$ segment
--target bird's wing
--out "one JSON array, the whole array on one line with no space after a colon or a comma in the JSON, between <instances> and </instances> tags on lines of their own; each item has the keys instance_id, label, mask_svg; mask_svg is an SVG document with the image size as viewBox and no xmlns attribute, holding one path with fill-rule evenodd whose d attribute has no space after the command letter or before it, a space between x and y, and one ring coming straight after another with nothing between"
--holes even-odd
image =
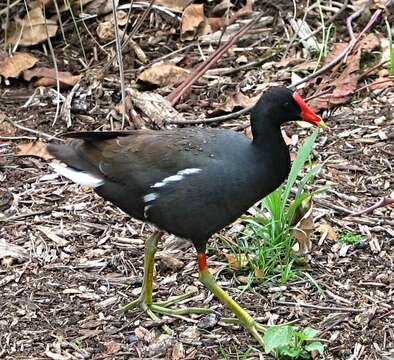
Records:
<instances>
[{"instance_id":1,"label":"bird's wing","mask_svg":"<svg viewBox=\"0 0 394 360\"><path fill-rule=\"evenodd\" d=\"M142 189L147 188L154 184L183 170L197 167L204 163L215 161L204 148L206 136L202 132L184 129L176 131L165 131L139 130L124 132L88 132L70 133L65 136L75 139L67 144L48 144L48 151L58 159L74 169L83 172L119 183L127 183ZM199 156L190 156L194 153Z\"/></svg>"}]
</instances>

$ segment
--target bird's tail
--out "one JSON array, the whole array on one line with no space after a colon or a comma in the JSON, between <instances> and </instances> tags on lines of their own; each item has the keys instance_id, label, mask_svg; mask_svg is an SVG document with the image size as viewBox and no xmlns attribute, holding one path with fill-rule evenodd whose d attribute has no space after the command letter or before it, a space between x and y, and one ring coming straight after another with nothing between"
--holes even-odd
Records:
<instances>
[{"instance_id":1,"label":"bird's tail","mask_svg":"<svg viewBox=\"0 0 394 360\"><path fill-rule=\"evenodd\" d=\"M47 147L48 152L67 166L64 166L56 162L51 163L50 166L59 174L78 184L88 186L95 188L102 185L104 183L104 179L99 172L94 164L85 157L83 152L78 149L84 145L80 139L67 144L48 144Z\"/></svg>"}]
</instances>

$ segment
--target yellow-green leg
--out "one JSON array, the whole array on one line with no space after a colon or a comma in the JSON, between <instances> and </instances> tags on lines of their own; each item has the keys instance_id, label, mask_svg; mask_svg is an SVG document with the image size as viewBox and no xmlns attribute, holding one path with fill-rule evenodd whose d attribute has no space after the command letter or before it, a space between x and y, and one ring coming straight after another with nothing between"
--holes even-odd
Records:
<instances>
[{"instance_id":1,"label":"yellow-green leg","mask_svg":"<svg viewBox=\"0 0 394 360\"><path fill-rule=\"evenodd\" d=\"M142 288L140 296L125 306L123 311L128 312L136 306L139 305L144 312L153 320L159 320L159 317L154 313L159 313L164 315L175 316L185 315L193 313L202 314L210 313L209 309L190 307L192 308L171 309L165 308L168 306L193 296L193 293L189 293L170 298L166 301L155 304L152 300L153 286L154 262L154 256L157 249L157 245L163 234L162 232L157 231L145 241L144 260L144 274ZM163 328L166 332L171 333L170 329L167 325L163 325Z\"/></svg>"},{"instance_id":2,"label":"yellow-green leg","mask_svg":"<svg viewBox=\"0 0 394 360\"><path fill-rule=\"evenodd\" d=\"M239 320L247 330L251 333L261 346L265 345L264 344L262 335L258 332L264 330L264 327L253 319L236 301L232 299L230 295L221 288L216 282L214 278L210 273L207 266L206 255L204 254L198 254L199 274L199 279L210 291L216 295L219 300L223 303L237 316Z\"/></svg>"}]
</instances>

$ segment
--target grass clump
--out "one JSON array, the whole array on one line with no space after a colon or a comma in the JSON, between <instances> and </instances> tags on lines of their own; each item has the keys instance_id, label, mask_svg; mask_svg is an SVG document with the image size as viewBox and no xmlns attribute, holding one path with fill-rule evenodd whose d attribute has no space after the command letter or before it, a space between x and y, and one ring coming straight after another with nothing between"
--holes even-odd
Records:
<instances>
[{"instance_id":1,"label":"grass clump","mask_svg":"<svg viewBox=\"0 0 394 360\"><path fill-rule=\"evenodd\" d=\"M309 159L319 131L315 130L313 134L306 140L297 153L296 158L293 162L287 182L263 199L257 206L258 212L257 216L247 216L243 218L246 223L244 235L239 238L236 245L229 245L232 251L239 259L240 265L239 270L244 272L247 268L249 285L256 278L260 281L271 281L275 280L281 283L285 283L295 275L294 264L297 260L297 256L292 249L295 243L292 231L297 223L305 212L305 204L310 203L312 196L327 189L322 187L313 192L309 192L304 188L307 184L312 182L320 170L322 165L310 166L308 171L301 177L305 164ZM294 186L297 186L294 197L290 196Z\"/></svg>"},{"instance_id":2,"label":"grass clump","mask_svg":"<svg viewBox=\"0 0 394 360\"><path fill-rule=\"evenodd\" d=\"M385 21L387 32L388 39L389 43L389 52L390 56L389 63L389 70L391 75L394 75L394 51L393 40L390 23L389 23L387 19Z\"/></svg>"}]
</instances>

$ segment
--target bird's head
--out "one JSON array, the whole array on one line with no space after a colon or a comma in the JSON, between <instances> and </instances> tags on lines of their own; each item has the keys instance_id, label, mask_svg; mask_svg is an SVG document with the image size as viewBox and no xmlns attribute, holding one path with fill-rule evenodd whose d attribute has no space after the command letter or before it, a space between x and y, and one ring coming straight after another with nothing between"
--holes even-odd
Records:
<instances>
[{"instance_id":1,"label":"bird's head","mask_svg":"<svg viewBox=\"0 0 394 360\"><path fill-rule=\"evenodd\" d=\"M323 120L310 108L296 91L292 91L284 87L273 87L265 92L252 110L251 117L252 123L264 120L264 126L268 126L267 122L276 124L279 126L285 122L294 121L305 121L313 125L322 128L326 127Z\"/></svg>"}]
</instances>

